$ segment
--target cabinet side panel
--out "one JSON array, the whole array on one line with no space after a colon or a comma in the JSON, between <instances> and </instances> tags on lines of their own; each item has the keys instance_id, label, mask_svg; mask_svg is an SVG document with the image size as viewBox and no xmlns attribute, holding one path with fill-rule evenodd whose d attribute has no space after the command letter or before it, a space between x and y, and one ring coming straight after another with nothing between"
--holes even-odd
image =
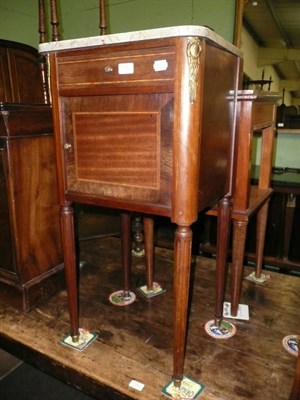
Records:
<instances>
[{"instance_id":1,"label":"cabinet side panel","mask_svg":"<svg viewBox=\"0 0 300 400\"><path fill-rule=\"evenodd\" d=\"M24 138L16 140L10 140L10 161L13 169L12 174L14 198L16 206L13 224L17 233L18 268L21 282L26 283L62 263L59 221L59 211L56 187L56 179L54 165L53 136L40 136L30 138Z\"/></svg>"},{"instance_id":2,"label":"cabinet side panel","mask_svg":"<svg viewBox=\"0 0 300 400\"><path fill-rule=\"evenodd\" d=\"M201 151L201 160L200 189L205 188L200 197L200 210L202 208L201 203L213 205L218 199L228 193L230 189L230 181L232 157L232 149L234 137L234 117L235 105L233 93L236 88L239 64L236 56L216 47L208 45L206 49L203 96L204 100L203 105L203 127ZM209 182L219 182L219 185L210 185Z\"/></svg>"}]
</instances>

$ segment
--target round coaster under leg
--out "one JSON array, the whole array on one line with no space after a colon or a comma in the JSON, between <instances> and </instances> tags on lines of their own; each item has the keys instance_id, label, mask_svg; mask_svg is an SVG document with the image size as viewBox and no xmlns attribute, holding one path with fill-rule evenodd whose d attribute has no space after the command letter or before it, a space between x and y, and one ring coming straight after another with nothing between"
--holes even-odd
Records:
<instances>
[{"instance_id":1,"label":"round coaster under leg","mask_svg":"<svg viewBox=\"0 0 300 400\"><path fill-rule=\"evenodd\" d=\"M132 255L135 257L139 258L143 258L145 255L145 250L143 249L140 250L132 249Z\"/></svg>"},{"instance_id":2,"label":"round coaster under leg","mask_svg":"<svg viewBox=\"0 0 300 400\"><path fill-rule=\"evenodd\" d=\"M232 323L228 321L224 320L221 321L219 326L216 324L214 319L209 321L205 324L205 330L208 335L214 338L219 339L227 339L232 337L236 334L237 330L236 326Z\"/></svg>"},{"instance_id":3,"label":"round coaster under leg","mask_svg":"<svg viewBox=\"0 0 300 400\"><path fill-rule=\"evenodd\" d=\"M298 355L298 350L299 336L297 335L287 335L289 336L284 337L282 341L282 344L285 350L291 354L297 357Z\"/></svg>"},{"instance_id":4,"label":"round coaster under leg","mask_svg":"<svg viewBox=\"0 0 300 400\"><path fill-rule=\"evenodd\" d=\"M126 306L132 304L136 299L136 297L134 293L130 291L119 290L119 291L114 292L109 296L109 300L113 305L120 306Z\"/></svg>"}]
</instances>

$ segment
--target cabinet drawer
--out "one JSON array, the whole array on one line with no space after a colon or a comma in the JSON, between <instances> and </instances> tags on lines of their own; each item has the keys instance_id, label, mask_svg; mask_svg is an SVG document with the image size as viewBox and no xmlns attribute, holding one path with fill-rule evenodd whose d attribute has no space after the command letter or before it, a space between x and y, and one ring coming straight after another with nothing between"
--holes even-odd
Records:
<instances>
[{"instance_id":1,"label":"cabinet drawer","mask_svg":"<svg viewBox=\"0 0 300 400\"><path fill-rule=\"evenodd\" d=\"M173 46L169 46L164 48L152 48L141 51L141 50L122 51L112 52L99 51L99 49L91 51L89 55L80 56L76 57L62 54L58 58L58 76L60 92L72 90L84 90L86 94L88 90L100 92L116 87L140 87L159 86L163 90L169 87L169 90L173 90L173 86L175 58L175 52Z\"/></svg>"}]
</instances>

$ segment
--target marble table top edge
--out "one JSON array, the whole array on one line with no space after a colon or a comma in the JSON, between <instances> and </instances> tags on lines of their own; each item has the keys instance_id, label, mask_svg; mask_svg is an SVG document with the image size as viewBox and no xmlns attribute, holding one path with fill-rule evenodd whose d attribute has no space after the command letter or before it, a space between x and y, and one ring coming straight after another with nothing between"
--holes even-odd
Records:
<instances>
[{"instance_id":1,"label":"marble table top edge","mask_svg":"<svg viewBox=\"0 0 300 400\"><path fill-rule=\"evenodd\" d=\"M210 40L234 54L241 57L241 51L235 46L209 28L204 26L190 25L184 25L180 26L166 27L152 29L103 35L57 41L43 43L39 45L39 53L46 53L83 48L102 46L119 43L124 43L147 40L163 38L197 36Z\"/></svg>"}]
</instances>

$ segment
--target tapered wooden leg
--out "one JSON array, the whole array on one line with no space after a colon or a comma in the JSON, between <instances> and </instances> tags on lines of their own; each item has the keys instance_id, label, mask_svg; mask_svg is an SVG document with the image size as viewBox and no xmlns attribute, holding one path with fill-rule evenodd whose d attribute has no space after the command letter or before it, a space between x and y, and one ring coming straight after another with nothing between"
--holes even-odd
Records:
<instances>
[{"instance_id":1,"label":"tapered wooden leg","mask_svg":"<svg viewBox=\"0 0 300 400\"><path fill-rule=\"evenodd\" d=\"M233 234L232 257L232 269L231 292L231 315L236 316L238 311L238 307L240 299L241 289L242 285L243 267L245 244L248 222L246 221L239 221L233 220Z\"/></svg>"},{"instance_id":2,"label":"tapered wooden leg","mask_svg":"<svg viewBox=\"0 0 300 400\"><path fill-rule=\"evenodd\" d=\"M294 376L294 380L291 392L289 398L289 400L299 400L300 398L300 351L299 349L298 353L296 365L295 375Z\"/></svg>"},{"instance_id":3,"label":"tapered wooden leg","mask_svg":"<svg viewBox=\"0 0 300 400\"><path fill-rule=\"evenodd\" d=\"M123 286L124 294L125 298L130 296L130 287L131 265L131 217L129 213L121 213L121 240L122 256L123 278Z\"/></svg>"},{"instance_id":4,"label":"tapered wooden leg","mask_svg":"<svg viewBox=\"0 0 300 400\"><path fill-rule=\"evenodd\" d=\"M180 386L183 376L185 349L186 337L188 302L189 294L190 274L192 235L192 231L190 227L182 226L178 226L175 233L174 248L174 352L173 377L175 386Z\"/></svg>"},{"instance_id":5,"label":"tapered wooden leg","mask_svg":"<svg viewBox=\"0 0 300 400\"><path fill-rule=\"evenodd\" d=\"M76 270L76 254L75 245L74 222L74 211L70 204L61 205L60 212L61 231L64 260L65 271L67 291L70 320L70 332L73 342L79 341L79 324L78 301L77 275Z\"/></svg>"},{"instance_id":6,"label":"tapered wooden leg","mask_svg":"<svg viewBox=\"0 0 300 400\"><path fill-rule=\"evenodd\" d=\"M230 231L231 221L232 204L230 198L225 197L219 202L218 209L218 216L217 239L217 247L216 254L217 252L216 263L216 299L215 316L216 324L220 324L222 318L223 312L223 305L225 293L228 259L228 248Z\"/></svg>"},{"instance_id":7,"label":"tapered wooden leg","mask_svg":"<svg viewBox=\"0 0 300 400\"><path fill-rule=\"evenodd\" d=\"M147 281L147 288L148 292L153 290L154 273L154 237L153 239L154 233L154 222L153 218L148 217L144 217L143 219L144 227L144 236L145 258L146 267Z\"/></svg>"},{"instance_id":8,"label":"tapered wooden leg","mask_svg":"<svg viewBox=\"0 0 300 400\"><path fill-rule=\"evenodd\" d=\"M260 278L262 269L264 249L265 244L265 240L267 221L269 205L269 198L268 200L261 208L258 212L257 215L256 241L256 257L255 274L255 278Z\"/></svg>"}]
</instances>

